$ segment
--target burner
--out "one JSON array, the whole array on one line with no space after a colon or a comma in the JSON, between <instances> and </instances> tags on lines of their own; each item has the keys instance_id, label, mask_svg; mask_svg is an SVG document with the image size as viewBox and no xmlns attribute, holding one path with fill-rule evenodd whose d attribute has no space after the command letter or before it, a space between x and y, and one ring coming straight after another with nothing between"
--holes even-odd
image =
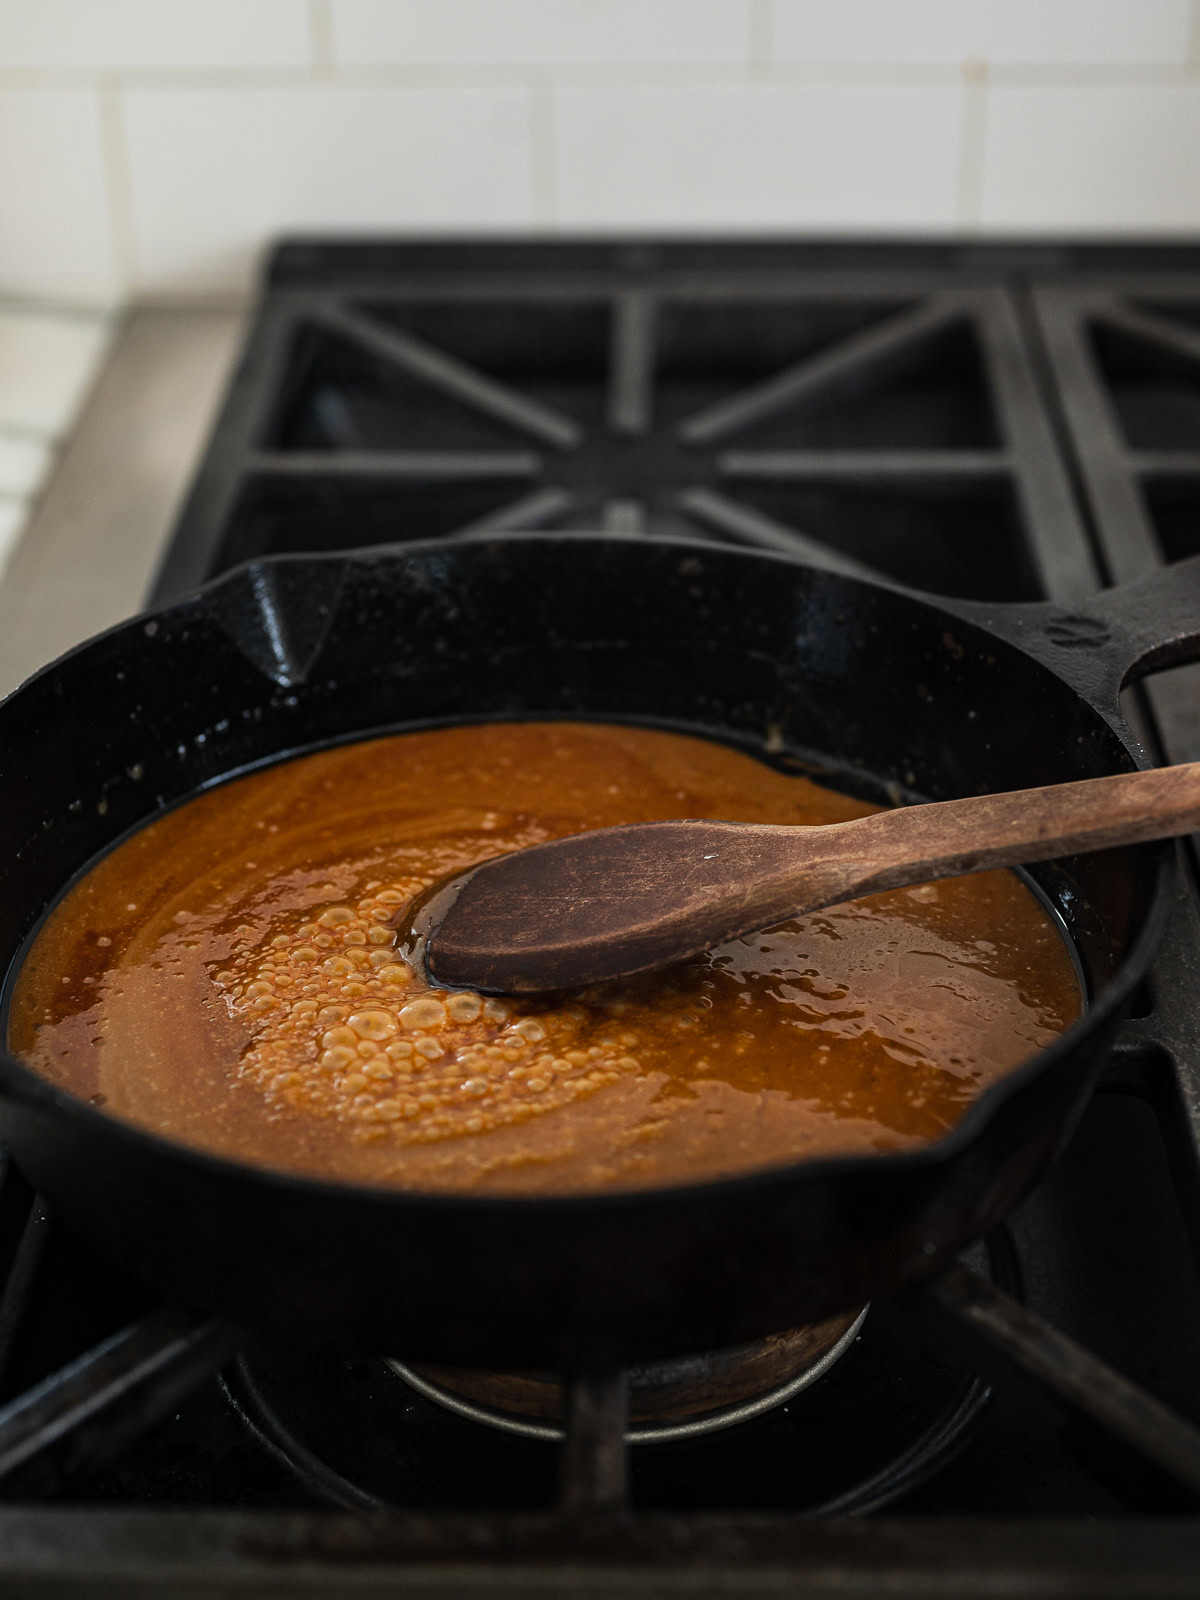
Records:
<instances>
[{"instance_id":1,"label":"burner","mask_svg":"<svg viewBox=\"0 0 1200 1600\"><path fill-rule=\"evenodd\" d=\"M934 1478L969 1441L989 1406L986 1382L962 1368L891 1303L721 1353L657 1363L631 1372L632 1442L657 1446L633 1452L633 1502L646 1507L729 1505L730 1497L755 1508L858 1515L889 1503ZM346 1507L437 1506L452 1485L457 1505L493 1508L542 1507L553 1500L558 1462L557 1385L552 1379L411 1366L380 1359L350 1360L263 1340L237 1358L223 1378L227 1401L261 1446L319 1500ZM1019 1293L1019 1273L1009 1237L1001 1230L967 1257L1009 1293Z\"/></svg>"},{"instance_id":2,"label":"burner","mask_svg":"<svg viewBox=\"0 0 1200 1600\"><path fill-rule=\"evenodd\" d=\"M700 1436L757 1417L797 1395L829 1370L853 1344L866 1317L867 1308L727 1350L632 1367L628 1372L631 1422L625 1438L631 1444L660 1443ZM391 1358L386 1365L420 1394L466 1418L523 1437L547 1441L561 1441L562 1384L552 1375L502 1373L408 1365Z\"/></svg>"}]
</instances>

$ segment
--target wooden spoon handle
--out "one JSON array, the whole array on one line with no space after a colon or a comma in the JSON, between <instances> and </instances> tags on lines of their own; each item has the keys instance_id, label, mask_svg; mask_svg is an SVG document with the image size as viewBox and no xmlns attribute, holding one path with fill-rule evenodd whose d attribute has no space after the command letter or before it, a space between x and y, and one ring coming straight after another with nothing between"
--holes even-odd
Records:
<instances>
[{"instance_id":1,"label":"wooden spoon handle","mask_svg":"<svg viewBox=\"0 0 1200 1600\"><path fill-rule=\"evenodd\" d=\"M841 823L813 827L749 824L693 819L659 821L578 834L486 862L455 884L426 935L429 971L437 982L507 992L539 992L622 977L679 961L739 936L861 896L943 878L1180 834L1200 827L1200 762L1028 790L905 807Z\"/></svg>"},{"instance_id":2,"label":"wooden spoon handle","mask_svg":"<svg viewBox=\"0 0 1200 1600\"><path fill-rule=\"evenodd\" d=\"M860 866L858 893L868 893L991 868L1007 867L1092 850L1174 836L1200 828L1200 762L1026 790L913 806L881 813L838 828L841 844Z\"/></svg>"}]
</instances>

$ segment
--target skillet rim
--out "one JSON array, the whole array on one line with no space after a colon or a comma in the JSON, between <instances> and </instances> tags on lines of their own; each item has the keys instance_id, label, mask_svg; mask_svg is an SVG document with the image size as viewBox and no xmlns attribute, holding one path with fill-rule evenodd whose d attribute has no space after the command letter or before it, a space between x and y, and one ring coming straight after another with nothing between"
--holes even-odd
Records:
<instances>
[{"instance_id":1,"label":"skillet rim","mask_svg":"<svg viewBox=\"0 0 1200 1600\"><path fill-rule=\"evenodd\" d=\"M706 1199L762 1187L844 1179L863 1169L885 1175L949 1165L965 1152L1011 1097L1112 1019L1144 975L1162 937L1168 916L1170 888L1179 871L1174 839L1127 847L1153 855L1154 882L1146 915L1130 949L1107 984L1061 1034L982 1091L952 1127L936 1139L908 1149L804 1158L695 1181L630 1189L538 1194L469 1194L350 1182L242 1161L187 1144L97 1107L43 1078L0 1042L0 1099L76 1119L224 1181L264 1183L273 1190L303 1193L307 1199L387 1206L407 1203L457 1212L544 1209L619 1211L652 1203ZM679 536L616 535L586 530L533 530L468 541L483 550L518 545L581 544L667 548L803 571L869 591L888 593L973 629L1049 674L1110 729L1137 767L1148 765L1118 707L1115 722L1076 686L1019 643L981 620L982 602L935 595L891 580L874 581L825 569L778 552L754 550ZM249 558L165 606L144 609L84 640L34 672L0 700L0 713L28 688L103 641L188 608L255 568L334 562L364 565L447 550L446 540L433 538L329 552L292 552ZM202 792L295 756L266 757L204 786ZM996 602L1011 610L1048 602ZM149 816L120 837L130 837L155 818ZM387 735L366 731L363 739ZM11 967L2 977L6 989Z\"/></svg>"}]
</instances>

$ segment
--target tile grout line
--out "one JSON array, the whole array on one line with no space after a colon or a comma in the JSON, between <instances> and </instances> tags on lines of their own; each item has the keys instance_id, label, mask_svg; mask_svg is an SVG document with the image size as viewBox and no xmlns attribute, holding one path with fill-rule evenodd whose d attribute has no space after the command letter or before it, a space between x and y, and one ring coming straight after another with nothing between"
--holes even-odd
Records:
<instances>
[{"instance_id":1,"label":"tile grout line","mask_svg":"<svg viewBox=\"0 0 1200 1600\"><path fill-rule=\"evenodd\" d=\"M101 141L101 155L112 241L114 273L118 296L127 293L137 277L137 248L133 196L121 92L117 84L104 75L97 84Z\"/></svg>"},{"instance_id":2,"label":"tile grout line","mask_svg":"<svg viewBox=\"0 0 1200 1600\"><path fill-rule=\"evenodd\" d=\"M48 91L93 89L106 82L119 91L310 89L316 78L350 88L371 86L441 90L515 87L527 82L530 71L544 74L563 88L648 88L726 83L746 85L918 88L960 81L961 69L953 60L861 61L762 59L761 50L773 48L752 31L749 59L683 62L673 60L462 64L453 62L346 63L323 57L327 46L314 43L322 58L305 66L73 69L28 69L0 66L0 90ZM988 63L991 84L1044 90L1145 88L1165 90L1194 87L1200 56L1200 9L1189 61L1132 63Z\"/></svg>"},{"instance_id":3,"label":"tile grout line","mask_svg":"<svg viewBox=\"0 0 1200 1600\"><path fill-rule=\"evenodd\" d=\"M0 421L0 444L22 444L53 448L56 436L52 431L29 424L22 424L5 421Z\"/></svg>"},{"instance_id":4,"label":"tile grout line","mask_svg":"<svg viewBox=\"0 0 1200 1600\"><path fill-rule=\"evenodd\" d=\"M987 123L989 76L987 63L977 60L967 60L963 66L963 98L960 134L959 166L955 210L956 225L965 232L976 234L980 231Z\"/></svg>"},{"instance_id":5,"label":"tile grout line","mask_svg":"<svg viewBox=\"0 0 1200 1600\"><path fill-rule=\"evenodd\" d=\"M308 0L308 20L313 76L319 80L325 80L335 76L337 67L333 18L329 0Z\"/></svg>"},{"instance_id":6,"label":"tile grout line","mask_svg":"<svg viewBox=\"0 0 1200 1600\"><path fill-rule=\"evenodd\" d=\"M773 0L748 0L747 23L747 58L751 71L759 74L767 72L772 66L774 35L774 23Z\"/></svg>"}]
</instances>

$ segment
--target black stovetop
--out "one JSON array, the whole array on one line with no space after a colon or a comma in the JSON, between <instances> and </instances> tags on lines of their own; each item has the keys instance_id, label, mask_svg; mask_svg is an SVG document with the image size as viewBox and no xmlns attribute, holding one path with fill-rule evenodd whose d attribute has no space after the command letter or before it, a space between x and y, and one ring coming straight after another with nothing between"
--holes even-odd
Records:
<instances>
[{"instance_id":1,"label":"black stovetop","mask_svg":"<svg viewBox=\"0 0 1200 1600\"><path fill-rule=\"evenodd\" d=\"M246 349L151 597L157 604L253 555L531 528L604 528L640 536L681 533L775 550L942 593L1000 600L1072 599L1200 548L1200 249L656 243L335 244L294 241L275 251ZM133 1323L162 1332L152 1294L121 1277L51 1219L10 1169L0 1195L0 1401L71 1418L0 1485L0 1571L56 1573L75 1584L161 1558L165 1527L196 1582L253 1581L267 1541L275 1563L354 1551L392 1573L475 1546L477 1563L528 1558L524 1534L498 1533L482 1512L538 1513L554 1505L559 1448L463 1419L411 1389L380 1360L348 1361L265 1340L193 1341L185 1361L126 1363L106 1390L104 1340ZM1008 1366L995 1368L907 1303L873 1306L854 1344L821 1379L774 1410L721 1433L631 1449L630 1505L660 1534L625 1551L629 1592L653 1592L648 1565L695 1562L748 1574L767 1563L810 1573L822 1562L922 1581L953 1567L961 1594L1014 1561L1065 1593L1093 1593L1099 1565L1115 1594L1125 1559L1087 1533L1099 1519L1120 1528L1132 1585L1200 1547L1194 1500L1155 1467ZM976 1258L995 1283L1180 1413L1200 1422L1200 1230L1197 1226L1200 1060L1193 977L1200 963L1200 903L1189 881L1166 946L1075 1139L1057 1167ZM1162 759L1200 758L1200 679L1190 668L1157 678L1128 708ZM886 1508L887 1532L831 1551L821 1535L751 1534L758 1513ZM278 1518L328 1506L471 1514L469 1525L392 1522L381 1544L355 1525ZM616 1559L552 1518L537 1534L541 1562ZM89 1428L84 1405L53 1407L65 1385L118 1396ZM149 1531L139 1509L187 1511ZM1026 1519L1065 1519L1048 1544Z\"/></svg>"}]
</instances>

